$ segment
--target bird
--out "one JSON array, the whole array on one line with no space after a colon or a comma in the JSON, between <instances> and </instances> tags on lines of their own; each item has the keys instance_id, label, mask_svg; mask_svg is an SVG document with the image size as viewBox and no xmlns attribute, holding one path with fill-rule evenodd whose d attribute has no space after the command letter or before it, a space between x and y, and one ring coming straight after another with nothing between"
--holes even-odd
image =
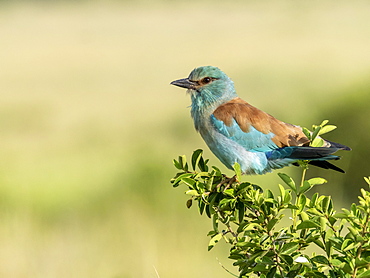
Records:
<instances>
[{"instance_id":1,"label":"bird","mask_svg":"<svg viewBox=\"0 0 370 278\"><path fill-rule=\"evenodd\" d=\"M332 154L339 150L352 150L344 145L325 140L322 147L310 147L310 141L299 126L293 125L279 120L267 113L253 106L239 97L235 90L233 81L222 71L218 68L213 66L202 66L194 69L187 78L173 81L169 84L187 89L191 97L191 115L193 119L195 128L212 152L227 168L232 169L235 163L239 163L242 174L249 175L261 175L291 165L298 165L300 161L307 161L311 164L326 169L330 169L344 173L342 169L329 162L341 158Z\"/></svg>"}]
</instances>

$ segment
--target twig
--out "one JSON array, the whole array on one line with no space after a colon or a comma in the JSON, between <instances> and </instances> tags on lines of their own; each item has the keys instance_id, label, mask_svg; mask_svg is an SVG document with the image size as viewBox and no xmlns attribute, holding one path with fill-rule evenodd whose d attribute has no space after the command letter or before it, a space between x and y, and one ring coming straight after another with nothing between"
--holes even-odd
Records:
<instances>
[{"instance_id":1,"label":"twig","mask_svg":"<svg viewBox=\"0 0 370 278\"><path fill-rule=\"evenodd\" d=\"M227 272L233 276L235 277L239 277L239 276L234 274L221 264L221 263L217 257L216 258L216 259L221 267Z\"/></svg>"},{"instance_id":2,"label":"twig","mask_svg":"<svg viewBox=\"0 0 370 278\"><path fill-rule=\"evenodd\" d=\"M159 274L155 266L153 264L153 267L155 271L157 278L160 278Z\"/></svg>"}]
</instances>

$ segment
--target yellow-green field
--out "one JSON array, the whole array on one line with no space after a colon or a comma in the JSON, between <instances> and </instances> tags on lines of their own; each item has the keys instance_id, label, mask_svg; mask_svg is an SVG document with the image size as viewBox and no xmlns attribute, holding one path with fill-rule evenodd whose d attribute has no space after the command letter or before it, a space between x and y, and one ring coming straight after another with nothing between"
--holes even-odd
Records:
<instances>
[{"instance_id":1,"label":"yellow-green field","mask_svg":"<svg viewBox=\"0 0 370 278\"><path fill-rule=\"evenodd\" d=\"M241 97L284 121L306 126L329 119L340 128L327 138L352 146L352 153L342 153L344 159L336 164L347 170L347 175L313 170L310 175L320 175L332 181L318 190L326 194L334 193L340 207L356 200L358 189L363 186L362 177L370 174L369 150L366 145L369 134L370 66L370 3L366 1L277 2L237 1L230 4L158 1L137 3L99 2L20 2L13 4L3 1L0 7L0 277L33 278L105 278L130 278L167 277L229 277L216 260L237 274L227 258L228 247L221 243L212 252L207 252L208 239L206 235L212 224L204 217L198 216L195 208L186 210L184 188L173 189L168 181L176 173L171 160L181 154L191 155L194 149L203 148L211 163L232 174L217 161L193 129L188 108L190 101L184 90L169 85L170 81L187 76L194 67L205 65L218 66L232 78ZM243 178L275 190L279 180L275 173L263 176ZM298 177L299 168L283 170Z\"/></svg>"}]
</instances>

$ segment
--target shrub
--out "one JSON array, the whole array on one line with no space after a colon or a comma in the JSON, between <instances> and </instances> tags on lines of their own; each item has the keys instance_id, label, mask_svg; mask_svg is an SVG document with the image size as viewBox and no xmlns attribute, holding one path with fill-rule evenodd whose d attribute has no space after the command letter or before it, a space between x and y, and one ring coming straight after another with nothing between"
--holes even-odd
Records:
<instances>
[{"instance_id":1,"label":"shrub","mask_svg":"<svg viewBox=\"0 0 370 278\"><path fill-rule=\"evenodd\" d=\"M284 173L278 173L283 183L278 185L280 193L275 195L270 189L264 190L259 186L248 182L242 182L239 164L234 165L235 176L230 178L225 175L215 166L209 167L208 160L204 159L202 150L195 150L188 164L184 155L173 161L179 171L171 181L175 188L182 184L187 186L186 194L191 198L185 203L189 209L196 202L201 215L205 215L212 220L212 230L207 234L210 238L208 250L212 249L219 241L223 240L231 246L229 257L239 269L239 278L253 277L275 278L292 277L356 277L361 278L370 277L370 248L369 244L370 232L369 224L370 208L370 192L362 189L358 204L352 204L350 208L335 212L332 198L314 193L310 199L306 193L316 185L326 183L325 178L312 178L307 180L305 176L308 166L307 160L301 163L302 172L302 180L297 182ZM335 129L324 125L328 122L324 122L319 126L314 126L313 132L307 132L315 144L321 145L318 135L322 134L323 129L330 130ZM313 244L322 252L309 254L306 249ZM370 178L364 179L370 186ZM290 223L287 227L282 227L284 223Z\"/></svg>"}]
</instances>

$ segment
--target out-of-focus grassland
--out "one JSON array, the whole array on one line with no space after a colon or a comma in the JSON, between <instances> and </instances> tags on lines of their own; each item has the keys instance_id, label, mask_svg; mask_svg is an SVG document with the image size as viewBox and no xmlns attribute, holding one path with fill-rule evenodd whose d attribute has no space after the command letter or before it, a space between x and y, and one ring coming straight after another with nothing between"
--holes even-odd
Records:
<instances>
[{"instance_id":1,"label":"out-of-focus grassland","mask_svg":"<svg viewBox=\"0 0 370 278\"><path fill-rule=\"evenodd\" d=\"M185 208L185 197L179 189L173 190L168 181L175 173L171 160L179 154L190 154L195 148L204 148L212 163L224 169L208 150L193 128L187 107L190 102L184 91L168 85L170 81L187 76L194 67L205 65L217 65L233 78L240 96L284 121L307 126L328 118L340 128L329 137L354 147L353 153L343 153L344 159L337 163L349 171L346 175L317 171L312 172L334 181L319 189L328 194L334 193L343 204L355 200L362 177L370 174L366 137L369 133L370 22L368 18L370 7L367 1L345 2L238 2L220 5L209 2L170 3L155 1L145 4L106 2L57 3L39 2L0 3L0 158L0 277L156 277L155 267L161 277L224 277L228 275L218 264L216 257L235 273L226 257L227 247L222 244L207 254L207 233L211 223ZM244 178L265 186L274 187L279 181L274 173L261 177ZM298 176L299 169L285 170ZM353 200L344 197L352 193Z\"/></svg>"}]
</instances>

